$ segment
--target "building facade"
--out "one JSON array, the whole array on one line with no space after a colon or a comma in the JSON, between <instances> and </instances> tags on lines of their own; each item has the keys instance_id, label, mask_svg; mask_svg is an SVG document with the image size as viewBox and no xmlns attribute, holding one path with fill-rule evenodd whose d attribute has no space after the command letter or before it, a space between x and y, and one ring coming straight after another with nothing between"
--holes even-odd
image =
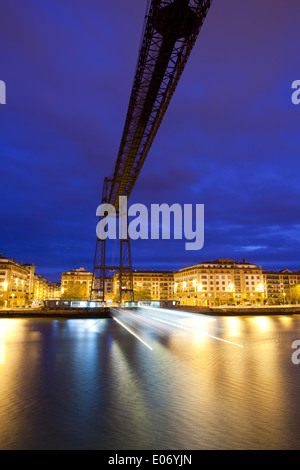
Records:
<instances>
[{"instance_id":1,"label":"building facade","mask_svg":"<svg viewBox=\"0 0 300 470\"><path fill-rule=\"evenodd\" d=\"M181 304L196 306L201 305L205 306L226 304L230 303L239 304L263 302L265 297L265 289L262 268L245 260L236 262L231 259L219 259L215 261L204 262L181 269L175 273L175 299Z\"/></svg>"},{"instance_id":2,"label":"building facade","mask_svg":"<svg viewBox=\"0 0 300 470\"><path fill-rule=\"evenodd\" d=\"M219 259L215 261L207 261L183 268L178 271L138 270L133 271L133 285L135 300L174 301L182 305L203 306L231 304L240 305L271 303L287 303L300 301L300 271L293 272L286 269L279 271L267 271L256 265L245 260L241 262L230 259ZM43 305L44 300L89 300L92 286L93 274L84 268L74 269L61 274L61 284L47 281L44 277L35 273L35 266L30 264L23 265L12 259L6 258L0 255L0 308L9 308L28 307L36 305ZM115 302L119 301L119 274L117 273L106 279L105 296L106 301Z\"/></svg>"},{"instance_id":3,"label":"building facade","mask_svg":"<svg viewBox=\"0 0 300 470\"><path fill-rule=\"evenodd\" d=\"M61 297L61 285L60 283L52 282L48 282L47 289L47 300L59 300Z\"/></svg>"},{"instance_id":4,"label":"building facade","mask_svg":"<svg viewBox=\"0 0 300 470\"><path fill-rule=\"evenodd\" d=\"M68 300L87 300L90 294L93 276L93 274L82 267L81 268L72 270L62 273L61 280L61 298Z\"/></svg>"},{"instance_id":5,"label":"building facade","mask_svg":"<svg viewBox=\"0 0 300 470\"><path fill-rule=\"evenodd\" d=\"M0 259L0 306L4 308L25 307L29 300L28 287L28 277L29 273L26 267L11 259L5 258L1 256Z\"/></svg>"},{"instance_id":6,"label":"building facade","mask_svg":"<svg viewBox=\"0 0 300 470\"><path fill-rule=\"evenodd\" d=\"M264 283L264 287L268 300L272 302L278 300L284 303L290 300L289 297L292 288L299 284L300 284L300 271L293 272L285 269L286 270L274 271L263 271Z\"/></svg>"},{"instance_id":7,"label":"building facade","mask_svg":"<svg viewBox=\"0 0 300 470\"><path fill-rule=\"evenodd\" d=\"M172 300L174 297L174 272L172 271L137 270L132 271L133 279L133 287L135 300ZM116 299L119 294L119 273L116 273L113 277L113 282L115 297ZM126 277L126 273L122 275Z\"/></svg>"},{"instance_id":8,"label":"building facade","mask_svg":"<svg viewBox=\"0 0 300 470\"><path fill-rule=\"evenodd\" d=\"M60 299L61 293L60 284L49 282L40 275L35 273L35 266L30 264L25 264L23 265L14 260L0 256L0 308L19 308L30 307L36 305L43 305L43 301L49 299L53 298Z\"/></svg>"},{"instance_id":9,"label":"building facade","mask_svg":"<svg viewBox=\"0 0 300 470\"><path fill-rule=\"evenodd\" d=\"M90 297L93 278L93 273L88 271L82 267L81 268L75 269L62 273L61 280L61 298L68 300L88 300ZM112 278L108 278L105 283L107 296L113 295L113 282Z\"/></svg>"}]
</instances>

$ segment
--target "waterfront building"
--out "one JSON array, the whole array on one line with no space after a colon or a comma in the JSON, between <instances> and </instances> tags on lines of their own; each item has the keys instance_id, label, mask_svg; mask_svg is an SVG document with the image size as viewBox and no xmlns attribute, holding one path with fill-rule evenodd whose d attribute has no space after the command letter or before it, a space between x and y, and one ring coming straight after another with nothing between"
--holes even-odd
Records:
<instances>
[{"instance_id":1,"label":"waterfront building","mask_svg":"<svg viewBox=\"0 0 300 470\"><path fill-rule=\"evenodd\" d=\"M93 278L93 273L86 270L85 268L81 267L82 268L75 269L62 273L61 280L61 295L63 299L70 300L88 300L90 297L91 289ZM113 293L113 282L111 278L107 278L106 281L106 291L108 295Z\"/></svg>"},{"instance_id":2,"label":"waterfront building","mask_svg":"<svg viewBox=\"0 0 300 470\"><path fill-rule=\"evenodd\" d=\"M47 300L60 300L61 298L61 285L60 283L52 282L48 282L47 285Z\"/></svg>"},{"instance_id":3,"label":"waterfront building","mask_svg":"<svg viewBox=\"0 0 300 470\"><path fill-rule=\"evenodd\" d=\"M29 290L29 279L31 275L27 267L18 263L12 259L6 258L0 255L0 307L5 308L24 307L30 302L28 288Z\"/></svg>"},{"instance_id":4,"label":"waterfront building","mask_svg":"<svg viewBox=\"0 0 300 470\"><path fill-rule=\"evenodd\" d=\"M34 301L35 283L35 275L36 277L35 270L35 265L31 264L24 264L26 265L22 265L26 268L27 272L27 293L28 303L30 304Z\"/></svg>"},{"instance_id":5,"label":"waterfront building","mask_svg":"<svg viewBox=\"0 0 300 470\"><path fill-rule=\"evenodd\" d=\"M48 299L60 299L61 295L60 284L49 282L42 276L35 273L35 266L31 264L21 264L14 260L4 257L0 254L0 308L20 308L29 307L33 305L43 305L43 302Z\"/></svg>"},{"instance_id":6,"label":"waterfront building","mask_svg":"<svg viewBox=\"0 0 300 470\"><path fill-rule=\"evenodd\" d=\"M174 280L175 299L181 304L196 306L204 305L204 306L228 304L244 304L263 303L265 296L265 291L262 268L245 260L236 262L231 259L219 259L215 261L207 261L183 268L175 273Z\"/></svg>"},{"instance_id":7,"label":"waterfront building","mask_svg":"<svg viewBox=\"0 0 300 470\"><path fill-rule=\"evenodd\" d=\"M46 279L45 280L43 276L36 274L34 276L34 302L38 304L42 304L44 300L46 300L48 296L48 287Z\"/></svg>"},{"instance_id":8,"label":"waterfront building","mask_svg":"<svg viewBox=\"0 0 300 470\"><path fill-rule=\"evenodd\" d=\"M289 300L289 295L291 288L297 286L295 285L300 284L300 271L293 272L289 270L286 269L278 271L263 271L264 283L264 288L269 302L275 301L279 301L284 303Z\"/></svg>"},{"instance_id":9,"label":"waterfront building","mask_svg":"<svg viewBox=\"0 0 300 470\"><path fill-rule=\"evenodd\" d=\"M69 271L62 273L61 278L61 298L69 300L87 300L89 297L93 278L93 274L82 267L78 269L73 269Z\"/></svg>"},{"instance_id":10,"label":"waterfront building","mask_svg":"<svg viewBox=\"0 0 300 470\"><path fill-rule=\"evenodd\" d=\"M133 286L135 299L136 301L141 300L172 300L174 297L174 271L145 270L132 270L133 280ZM116 299L119 294L119 272L113 275L113 281L115 297ZM122 275L126 278L126 274Z\"/></svg>"}]
</instances>

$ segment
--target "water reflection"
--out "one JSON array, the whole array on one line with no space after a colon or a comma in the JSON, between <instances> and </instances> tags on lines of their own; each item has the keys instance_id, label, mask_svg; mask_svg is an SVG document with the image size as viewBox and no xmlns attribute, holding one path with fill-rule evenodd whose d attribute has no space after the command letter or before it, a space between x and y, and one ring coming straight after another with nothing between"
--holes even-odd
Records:
<instances>
[{"instance_id":1,"label":"water reflection","mask_svg":"<svg viewBox=\"0 0 300 470\"><path fill-rule=\"evenodd\" d=\"M293 341L300 338L300 320L298 316L250 317L210 317L187 314L170 315L167 311L146 310L138 312L118 312L122 325L112 319L66 320L36 319L32 320L0 319L0 449L186 449L298 449L300 434L300 394L299 367L291 362L291 346Z\"/></svg>"}]
</instances>

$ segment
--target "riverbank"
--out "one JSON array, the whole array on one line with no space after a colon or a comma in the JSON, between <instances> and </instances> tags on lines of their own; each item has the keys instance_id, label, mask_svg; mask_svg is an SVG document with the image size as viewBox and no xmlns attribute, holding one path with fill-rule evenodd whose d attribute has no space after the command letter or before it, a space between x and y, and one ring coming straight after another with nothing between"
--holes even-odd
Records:
<instances>
[{"instance_id":1,"label":"riverbank","mask_svg":"<svg viewBox=\"0 0 300 470\"><path fill-rule=\"evenodd\" d=\"M44 308L38 309L28 309L4 310L0 311L0 318L50 318L69 319L100 318L111 318L109 314L109 308L96 308L64 309L48 309Z\"/></svg>"},{"instance_id":2,"label":"riverbank","mask_svg":"<svg viewBox=\"0 0 300 470\"><path fill-rule=\"evenodd\" d=\"M282 305L276 306L245 306L247 307L235 306L209 307L178 305L180 306L173 306L170 310L202 314L214 316L239 316L278 315L295 315L300 314L300 306L286 306ZM37 318L82 319L95 318L99 319L104 318L111 318L109 307L103 307L99 308L82 308L78 309L74 308L70 309L51 309L43 308L7 310L0 310L0 318Z\"/></svg>"},{"instance_id":3,"label":"riverbank","mask_svg":"<svg viewBox=\"0 0 300 470\"><path fill-rule=\"evenodd\" d=\"M268 315L291 315L300 314L300 305L296 306L294 305L284 305L262 306L232 306L210 307L201 307L185 306L183 305L174 307L174 310L184 311L188 312L193 313L205 314L215 316L245 316Z\"/></svg>"}]
</instances>

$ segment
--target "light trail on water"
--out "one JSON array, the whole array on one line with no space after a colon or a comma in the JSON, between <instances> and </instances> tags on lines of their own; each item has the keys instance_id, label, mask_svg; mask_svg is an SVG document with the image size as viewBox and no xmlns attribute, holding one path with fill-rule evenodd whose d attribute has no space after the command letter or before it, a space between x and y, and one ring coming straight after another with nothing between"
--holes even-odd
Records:
<instances>
[{"instance_id":1,"label":"light trail on water","mask_svg":"<svg viewBox=\"0 0 300 470\"><path fill-rule=\"evenodd\" d=\"M118 314L120 314L126 317L131 321L137 322L141 326L153 329L157 329L159 324L169 325L170 326L177 329L186 331L190 333L195 333L195 328L184 326L180 323L180 316L182 320L198 320L202 322L205 321L216 321L216 319L205 315L201 315L185 312L174 312L173 310L144 306L140 309L144 312L144 316L138 314L133 311L124 309L119 310L117 309L112 309ZM243 345L204 332L199 324L199 330L202 335L237 347L244 348ZM113 319L126 329L134 336L150 349L154 350L146 343L135 333L131 329L124 325L124 323L112 316ZM160 317L151 315L151 313L161 314ZM167 335L167 330L164 331ZM165 319L161 318L165 316Z\"/></svg>"},{"instance_id":2,"label":"light trail on water","mask_svg":"<svg viewBox=\"0 0 300 470\"><path fill-rule=\"evenodd\" d=\"M160 319L156 317L151 317L154 319L161 322L168 324L177 328L182 329L188 331L192 333L195 331L191 329L178 324L179 323L172 323L162 319ZM204 333L203 333L204 335L214 339L228 343L239 347L243 348L244 346L215 336Z\"/></svg>"},{"instance_id":3,"label":"light trail on water","mask_svg":"<svg viewBox=\"0 0 300 470\"><path fill-rule=\"evenodd\" d=\"M148 348L151 350L153 350L151 346L150 346L145 342L137 335L121 322L121 321L114 317L111 317L119 324L134 336Z\"/></svg>"}]
</instances>

